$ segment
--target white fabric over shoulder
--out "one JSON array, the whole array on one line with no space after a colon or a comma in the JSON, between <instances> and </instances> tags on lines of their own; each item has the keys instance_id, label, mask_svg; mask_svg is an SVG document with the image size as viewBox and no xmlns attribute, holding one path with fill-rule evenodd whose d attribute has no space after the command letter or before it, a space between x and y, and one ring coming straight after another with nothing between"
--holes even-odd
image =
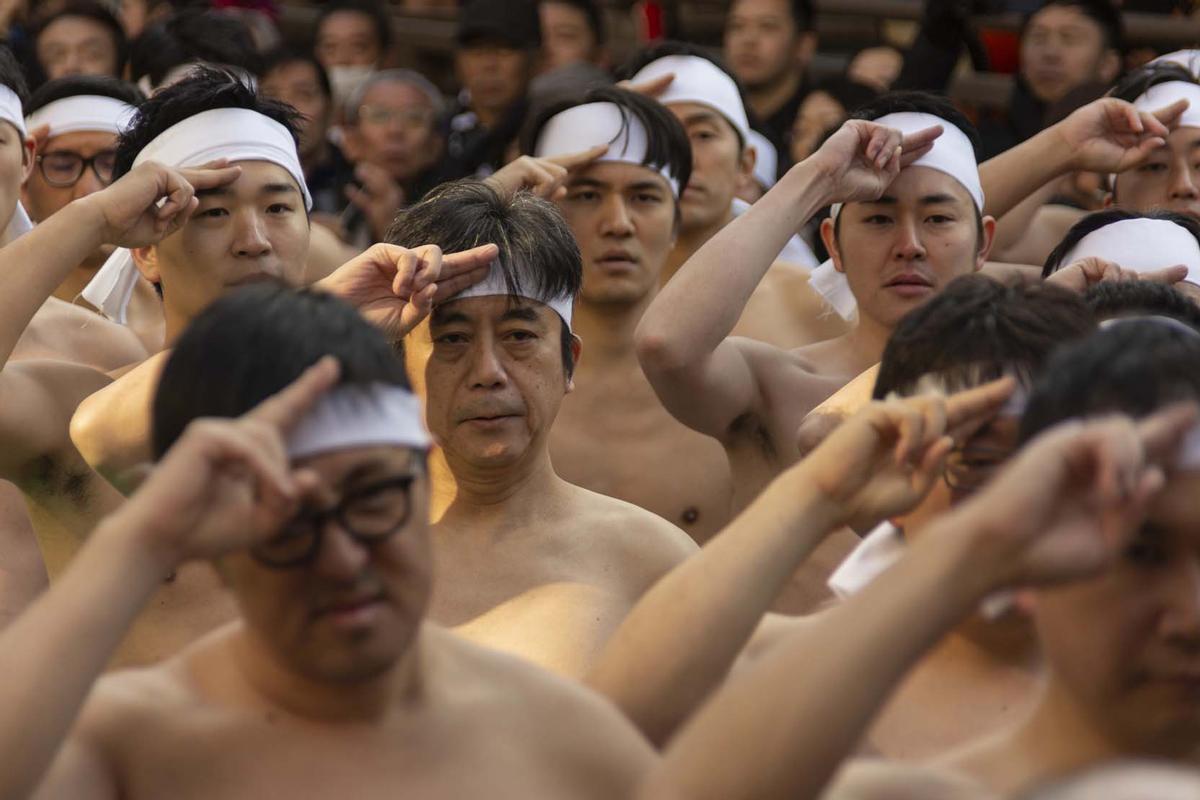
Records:
<instances>
[{"instance_id":1,"label":"white fabric over shoulder","mask_svg":"<svg viewBox=\"0 0 1200 800\"><path fill-rule=\"evenodd\" d=\"M778 155L776 148L760 132L750 129L748 139L749 145L755 149L756 159L753 172L755 178L765 191L773 187L777 181Z\"/></svg>"}]
</instances>

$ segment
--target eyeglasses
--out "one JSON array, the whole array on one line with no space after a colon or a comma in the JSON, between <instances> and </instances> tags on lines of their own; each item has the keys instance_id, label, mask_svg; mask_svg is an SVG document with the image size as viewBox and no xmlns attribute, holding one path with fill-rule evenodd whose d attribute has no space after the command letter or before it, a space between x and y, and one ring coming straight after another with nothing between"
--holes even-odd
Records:
<instances>
[{"instance_id":1,"label":"eyeglasses","mask_svg":"<svg viewBox=\"0 0 1200 800\"><path fill-rule=\"evenodd\" d=\"M359 111L360 120L375 125L382 126L395 123L405 130L417 130L428 126L434 117L431 111L419 109L397 109L380 106L362 105Z\"/></svg>"},{"instance_id":2,"label":"eyeglasses","mask_svg":"<svg viewBox=\"0 0 1200 800\"><path fill-rule=\"evenodd\" d=\"M71 151L57 151L37 156L36 160L43 177L50 186L57 188L67 188L75 185L82 175L85 168L90 167L100 182L106 186L112 183L115 166L115 158L116 154L114 150L105 150L89 158L85 158L79 154Z\"/></svg>"},{"instance_id":3,"label":"eyeglasses","mask_svg":"<svg viewBox=\"0 0 1200 800\"><path fill-rule=\"evenodd\" d=\"M974 446L952 450L944 465L943 478L947 486L953 491L961 495L971 494L981 488L994 477L1012 453L1007 450Z\"/></svg>"},{"instance_id":4,"label":"eyeglasses","mask_svg":"<svg viewBox=\"0 0 1200 800\"><path fill-rule=\"evenodd\" d=\"M336 521L343 530L363 546L375 546L390 538L407 523L411 509L410 489L415 477L408 475L381 481L345 495L336 506L325 510L305 509L291 519L279 535L251 549L252 557L265 566L278 569L298 567L312 562L320 551L322 539L330 521Z\"/></svg>"}]
</instances>

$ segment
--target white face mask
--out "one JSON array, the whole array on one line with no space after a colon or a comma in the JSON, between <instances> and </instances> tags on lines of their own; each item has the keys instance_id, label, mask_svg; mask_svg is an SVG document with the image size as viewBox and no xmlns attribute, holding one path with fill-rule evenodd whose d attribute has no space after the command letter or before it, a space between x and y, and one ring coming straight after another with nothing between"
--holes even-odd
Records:
<instances>
[{"instance_id":1,"label":"white face mask","mask_svg":"<svg viewBox=\"0 0 1200 800\"><path fill-rule=\"evenodd\" d=\"M327 69L335 102L340 106L376 71L374 67L368 66L354 65L356 66L334 66Z\"/></svg>"}]
</instances>

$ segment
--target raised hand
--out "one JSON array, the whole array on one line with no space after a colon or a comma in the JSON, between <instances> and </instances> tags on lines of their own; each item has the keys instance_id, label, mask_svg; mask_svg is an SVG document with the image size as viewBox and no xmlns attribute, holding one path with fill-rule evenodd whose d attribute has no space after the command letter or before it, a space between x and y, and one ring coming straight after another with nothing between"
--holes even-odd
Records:
<instances>
[{"instance_id":1,"label":"raised hand","mask_svg":"<svg viewBox=\"0 0 1200 800\"><path fill-rule=\"evenodd\" d=\"M952 396L927 395L870 404L831 433L798 467L809 473L816 489L840 508L839 519L857 530L866 530L885 519L903 513L916 506L940 476L945 459L957 441L961 443L996 414L1016 386L1012 378L1004 378Z\"/></svg>"},{"instance_id":2,"label":"raised hand","mask_svg":"<svg viewBox=\"0 0 1200 800\"><path fill-rule=\"evenodd\" d=\"M863 120L849 120L809 158L821 169L830 185L829 202L847 202L878 199L903 168L927 153L943 130L940 125L904 136L897 130Z\"/></svg>"},{"instance_id":3,"label":"raised hand","mask_svg":"<svg viewBox=\"0 0 1200 800\"><path fill-rule=\"evenodd\" d=\"M1087 257L1073 262L1057 271L1047 278L1046 282L1081 293L1094 284L1105 282L1119 282L1141 280L1169 284L1177 283L1187 278L1188 270L1187 265L1175 265L1151 272L1141 273L1126 269L1115 263L1098 257Z\"/></svg>"},{"instance_id":4,"label":"raised hand","mask_svg":"<svg viewBox=\"0 0 1200 800\"><path fill-rule=\"evenodd\" d=\"M184 224L198 206L195 192L221 187L233 182L241 173L240 167L230 166L224 161L216 161L202 167L190 169L175 169L152 161L141 164L104 189L78 201L91 207L97 214L104 243L133 248L153 245L175 232Z\"/></svg>"},{"instance_id":5,"label":"raised hand","mask_svg":"<svg viewBox=\"0 0 1200 800\"><path fill-rule=\"evenodd\" d=\"M546 158L537 158L530 156L522 156L506 165L484 181L495 188L501 195L509 197L522 190L528 190L540 197L551 200L557 199L566 193L563 185L572 170L585 167L607 152L608 145L600 144L581 152Z\"/></svg>"},{"instance_id":6,"label":"raised hand","mask_svg":"<svg viewBox=\"0 0 1200 800\"><path fill-rule=\"evenodd\" d=\"M338 379L339 367L334 358L326 357L304 372L297 380L238 419L200 419L192 422L142 486L116 514L121 524L132 528L168 572L186 560L211 558L251 546L274 535L298 507L301 497L314 489L315 479L311 473L293 470L287 456L285 438L288 431Z\"/></svg>"},{"instance_id":7,"label":"raised hand","mask_svg":"<svg viewBox=\"0 0 1200 800\"><path fill-rule=\"evenodd\" d=\"M1055 127L1071 155L1071 169L1076 170L1115 173L1123 172L1140 164L1156 149L1165 145L1169 130L1178 124L1179 117L1189 104L1186 100L1181 100L1153 112L1138 111L1132 104L1115 98L1101 98L1078 109Z\"/></svg>"},{"instance_id":8,"label":"raised hand","mask_svg":"<svg viewBox=\"0 0 1200 800\"><path fill-rule=\"evenodd\" d=\"M429 314L434 304L445 300L484 279L499 251L497 246L488 244L457 253L445 254L435 245L427 245L411 249L379 242L316 284L317 289L334 294L354 306L370 321L385 332L393 342L402 339Z\"/></svg>"},{"instance_id":9,"label":"raised hand","mask_svg":"<svg viewBox=\"0 0 1200 800\"><path fill-rule=\"evenodd\" d=\"M643 95L652 99L658 99L669 88L675 77L674 73L666 73L654 79L637 83L627 80L619 82L616 87Z\"/></svg>"},{"instance_id":10,"label":"raised hand","mask_svg":"<svg viewBox=\"0 0 1200 800\"><path fill-rule=\"evenodd\" d=\"M1143 518L1149 503L1164 484L1164 468L1173 462L1183 436L1196 422L1196 407L1189 404L1172 406L1137 422L1121 416L1057 425L1032 441L985 489L962 505L947 522L951 528L972 532L973 557L992 573L996 587L1052 584L1090 576L1110 563Z\"/></svg>"}]
</instances>

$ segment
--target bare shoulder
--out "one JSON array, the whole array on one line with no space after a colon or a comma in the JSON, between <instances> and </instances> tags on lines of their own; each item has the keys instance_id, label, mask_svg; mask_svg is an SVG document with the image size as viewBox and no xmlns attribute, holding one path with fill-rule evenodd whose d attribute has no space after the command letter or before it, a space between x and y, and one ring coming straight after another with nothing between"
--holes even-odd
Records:
<instances>
[{"instance_id":1,"label":"bare shoulder","mask_svg":"<svg viewBox=\"0 0 1200 800\"><path fill-rule=\"evenodd\" d=\"M682 530L667 520L634 504L571 485L572 494L570 516L583 528L594 534L599 534L630 562L652 571L665 572L697 551L695 541Z\"/></svg>"},{"instance_id":2,"label":"bare shoulder","mask_svg":"<svg viewBox=\"0 0 1200 800\"><path fill-rule=\"evenodd\" d=\"M987 800L998 797L983 785L966 775L948 768L926 765L908 764L878 759L856 759L845 764L822 796L824 800Z\"/></svg>"},{"instance_id":3,"label":"bare shoulder","mask_svg":"<svg viewBox=\"0 0 1200 800\"><path fill-rule=\"evenodd\" d=\"M198 702L197 694L186 679L184 670L178 656L149 667L121 670L107 674L96 683L80 718L80 728L95 738L119 743L122 737L133 731L144 731L153 726L154 721L171 718Z\"/></svg>"}]
</instances>

